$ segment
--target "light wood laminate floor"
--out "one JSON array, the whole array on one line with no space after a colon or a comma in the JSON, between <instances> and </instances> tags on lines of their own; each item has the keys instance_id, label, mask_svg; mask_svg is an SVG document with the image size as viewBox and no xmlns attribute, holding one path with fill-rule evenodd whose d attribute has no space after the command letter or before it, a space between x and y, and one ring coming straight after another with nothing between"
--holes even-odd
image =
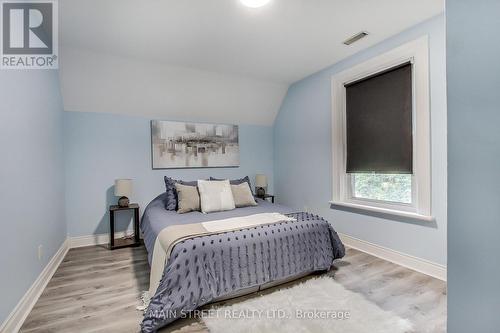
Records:
<instances>
[{"instance_id":1,"label":"light wood laminate floor","mask_svg":"<svg viewBox=\"0 0 500 333\"><path fill-rule=\"evenodd\" d=\"M146 252L144 246L110 251L103 246L93 246L70 250L24 323L20 332L138 332L142 313L136 310L140 293L148 288L149 270ZM377 258L353 249L347 249L346 256L341 260L336 261L335 268L326 274L330 276L350 290L361 294L384 309L393 311L402 317L410 319L414 324L417 332L446 332L446 286L444 282ZM161 332L208 332L203 324L195 319L182 319L173 323ZM222 302L229 304L274 291L278 288L286 288L311 277L306 277L297 281L239 298Z\"/></svg>"}]
</instances>

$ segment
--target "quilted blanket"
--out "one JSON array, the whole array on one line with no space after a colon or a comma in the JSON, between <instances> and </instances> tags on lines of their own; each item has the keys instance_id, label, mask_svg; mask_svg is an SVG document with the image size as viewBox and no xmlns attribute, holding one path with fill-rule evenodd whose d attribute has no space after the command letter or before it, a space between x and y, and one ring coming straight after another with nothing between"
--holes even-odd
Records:
<instances>
[{"instance_id":1,"label":"quilted blanket","mask_svg":"<svg viewBox=\"0 0 500 333\"><path fill-rule=\"evenodd\" d=\"M333 260L344 256L344 247L337 234L329 223L317 215L302 212L285 215L294 219L286 221L219 233L192 237L176 243L171 252L155 295L151 297L149 305L145 312L141 328L143 332L153 332L179 318L184 317L199 307L225 295L229 295L239 290L252 287L314 271L327 270L331 267Z\"/></svg>"}]
</instances>

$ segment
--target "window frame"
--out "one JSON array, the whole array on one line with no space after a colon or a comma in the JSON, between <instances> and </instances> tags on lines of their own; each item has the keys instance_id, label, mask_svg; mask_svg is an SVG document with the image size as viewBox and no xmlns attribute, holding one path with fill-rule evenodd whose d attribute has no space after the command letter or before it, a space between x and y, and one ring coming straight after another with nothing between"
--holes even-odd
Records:
<instances>
[{"instance_id":1,"label":"window frame","mask_svg":"<svg viewBox=\"0 0 500 333\"><path fill-rule=\"evenodd\" d=\"M368 211L408 217L428 221L433 220L431 213L431 185L430 110L429 77L429 59L428 36L423 36L417 39L336 74L331 77L332 89L332 151L333 173L333 192L331 204L335 206L343 206ZM345 84L356 81L409 61L412 65L412 88L413 164L412 187L412 203L410 204L359 198L353 195L352 179L351 175L346 173L346 93Z\"/></svg>"}]
</instances>

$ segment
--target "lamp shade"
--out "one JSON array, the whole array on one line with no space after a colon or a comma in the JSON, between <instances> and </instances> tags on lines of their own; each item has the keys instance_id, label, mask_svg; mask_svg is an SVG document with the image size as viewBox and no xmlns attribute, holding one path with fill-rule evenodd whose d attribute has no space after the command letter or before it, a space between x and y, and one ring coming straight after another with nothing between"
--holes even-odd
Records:
<instances>
[{"instance_id":1,"label":"lamp shade","mask_svg":"<svg viewBox=\"0 0 500 333\"><path fill-rule=\"evenodd\" d=\"M130 179L116 179L115 181L114 192L115 196L123 196L127 197L131 195L132 193L132 180Z\"/></svg>"},{"instance_id":2,"label":"lamp shade","mask_svg":"<svg viewBox=\"0 0 500 333\"><path fill-rule=\"evenodd\" d=\"M267 187L267 179L266 175L261 174L257 174L256 176L256 180L255 185L257 187Z\"/></svg>"}]
</instances>

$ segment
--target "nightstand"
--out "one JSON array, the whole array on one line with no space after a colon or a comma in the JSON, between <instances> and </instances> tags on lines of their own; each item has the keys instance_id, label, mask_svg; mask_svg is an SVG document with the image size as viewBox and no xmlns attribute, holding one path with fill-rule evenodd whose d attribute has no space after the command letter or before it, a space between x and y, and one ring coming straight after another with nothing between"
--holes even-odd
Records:
<instances>
[{"instance_id":1,"label":"nightstand","mask_svg":"<svg viewBox=\"0 0 500 333\"><path fill-rule=\"evenodd\" d=\"M265 200L269 198L271 198L271 202L274 203L275 196L270 194L266 194L263 196L258 196L256 197L264 200Z\"/></svg>"},{"instance_id":2,"label":"nightstand","mask_svg":"<svg viewBox=\"0 0 500 333\"><path fill-rule=\"evenodd\" d=\"M139 234L140 236L139 225L139 204L131 204L126 207L121 207L117 205L112 205L109 207L110 219L110 238L109 249L113 250L119 248L140 246L140 241ZM133 210L134 214L134 238L130 239L114 239L115 229L115 212L124 210Z\"/></svg>"}]
</instances>

